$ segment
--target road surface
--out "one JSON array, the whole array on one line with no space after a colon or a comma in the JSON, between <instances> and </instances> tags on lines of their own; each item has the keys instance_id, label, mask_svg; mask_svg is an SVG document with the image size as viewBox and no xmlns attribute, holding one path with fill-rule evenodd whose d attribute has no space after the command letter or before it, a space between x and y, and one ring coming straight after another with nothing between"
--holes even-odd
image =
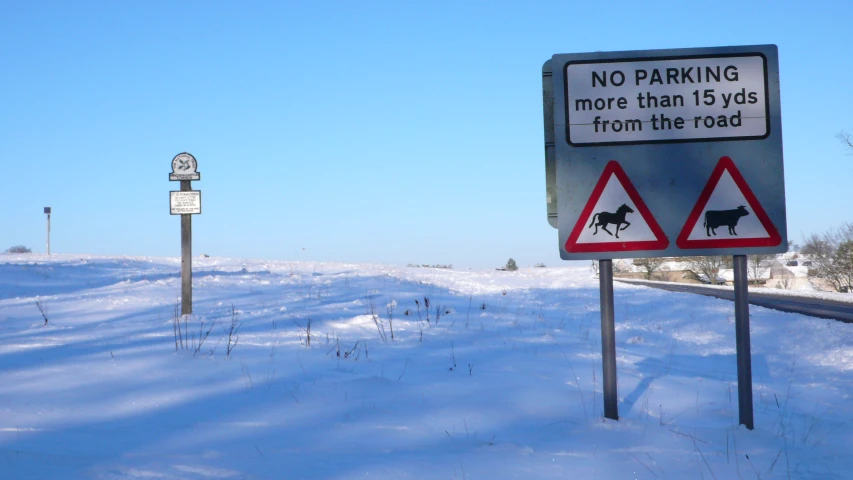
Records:
<instances>
[{"instance_id":1,"label":"road surface","mask_svg":"<svg viewBox=\"0 0 853 480\"><path fill-rule=\"evenodd\" d=\"M775 295L763 293L757 293L750 291L748 297L750 304L786 312L797 313L822 318L838 320L847 323L853 323L853 303L847 303L817 298L792 296L788 295ZM710 288L705 286L692 284L647 282L642 280L620 279L613 279L619 282L656 288L677 292L705 295L733 301L734 297L733 289Z\"/></svg>"}]
</instances>

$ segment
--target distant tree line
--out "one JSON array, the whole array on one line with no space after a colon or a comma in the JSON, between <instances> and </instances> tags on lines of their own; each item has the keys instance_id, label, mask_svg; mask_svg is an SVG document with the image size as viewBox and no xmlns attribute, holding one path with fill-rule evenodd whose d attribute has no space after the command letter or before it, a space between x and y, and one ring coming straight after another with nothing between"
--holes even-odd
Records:
<instances>
[{"instance_id":1,"label":"distant tree line","mask_svg":"<svg viewBox=\"0 0 853 480\"><path fill-rule=\"evenodd\" d=\"M813 234L807 237L798 251L798 255L809 258L804 264L809 267L808 276L822 279L838 292L853 292L853 223L847 222L838 228L821 234ZM722 283L719 275L721 270L733 268L733 256L720 255L718 256L678 257L671 259L683 265L687 278L705 283ZM751 284L763 284L775 255L756 254L747 256L747 273ZM636 258L633 262L647 280L659 278L658 274L667 258ZM793 242L789 242L789 248L797 248Z\"/></svg>"}]
</instances>

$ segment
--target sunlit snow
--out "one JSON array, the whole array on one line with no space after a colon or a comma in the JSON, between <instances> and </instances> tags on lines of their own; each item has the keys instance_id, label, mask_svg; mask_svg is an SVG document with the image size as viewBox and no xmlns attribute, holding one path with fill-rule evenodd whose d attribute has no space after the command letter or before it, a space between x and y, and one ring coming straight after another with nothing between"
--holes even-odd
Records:
<instances>
[{"instance_id":1,"label":"sunlit snow","mask_svg":"<svg viewBox=\"0 0 853 480\"><path fill-rule=\"evenodd\" d=\"M853 325L751 306L755 431L739 426L733 304L724 300L616 283L615 292L619 421L603 419L598 281L588 269L571 267L468 271L374 265L201 258L194 260L194 315L180 322L185 349L176 337L174 314L180 291L180 262L178 258L5 255L0 260L0 479L74 479L497 478L658 479L849 478L853 467L853 353ZM230 357L228 331L233 319L239 327ZM198 340L211 331L196 353Z\"/></svg>"}]
</instances>

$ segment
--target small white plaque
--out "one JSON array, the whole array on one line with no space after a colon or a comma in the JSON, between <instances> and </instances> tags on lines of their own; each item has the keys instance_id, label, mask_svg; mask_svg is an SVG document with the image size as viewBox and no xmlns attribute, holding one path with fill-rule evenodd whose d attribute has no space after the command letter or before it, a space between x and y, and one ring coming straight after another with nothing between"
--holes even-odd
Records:
<instances>
[{"instance_id":1,"label":"small white plaque","mask_svg":"<svg viewBox=\"0 0 853 480\"><path fill-rule=\"evenodd\" d=\"M170 214L174 215L195 214L201 214L201 191L195 190L189 191L170 191Z\"/></svg>"}]
</instances>

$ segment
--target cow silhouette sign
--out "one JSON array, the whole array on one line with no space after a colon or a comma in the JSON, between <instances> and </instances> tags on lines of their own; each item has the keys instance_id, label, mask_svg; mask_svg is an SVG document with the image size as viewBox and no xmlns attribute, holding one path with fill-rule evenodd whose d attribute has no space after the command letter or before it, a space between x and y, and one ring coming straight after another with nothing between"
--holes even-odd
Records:
<instances>
[{"instance_id":1,"label":"cow silhouette sign","mask_svg":"<svg viewBox=\"0 0 853 480\"><path fill-rule=\"evenodd\" d=\"M709 210L705 212L703 225L706 230L706 236L716 235L716 229L725 225L728 229L728 234L738 236L735 229L740 218L750 214L742 204L737 209L723 210Z\"/></svg>"},{"instance_id":2,"label":"cow silhouette sign","mask_svg":"<svg viewBox=\"0 0 853 480\"><path fill-rule=\"evenodd\" d=\"M634 210L630 208L627 204L622 204L615 213L612 213L604 211L596 213L593 217L591 222L587 228L591 228L595 225L594 235L598 234L598 227L612 236L619 238L619 231L627 229L632 224L625 219L627 213L634 213ZM616 225L616 233L615 235L606 228L608 224L612 224Z\"/></svg>"}]
</instances>

